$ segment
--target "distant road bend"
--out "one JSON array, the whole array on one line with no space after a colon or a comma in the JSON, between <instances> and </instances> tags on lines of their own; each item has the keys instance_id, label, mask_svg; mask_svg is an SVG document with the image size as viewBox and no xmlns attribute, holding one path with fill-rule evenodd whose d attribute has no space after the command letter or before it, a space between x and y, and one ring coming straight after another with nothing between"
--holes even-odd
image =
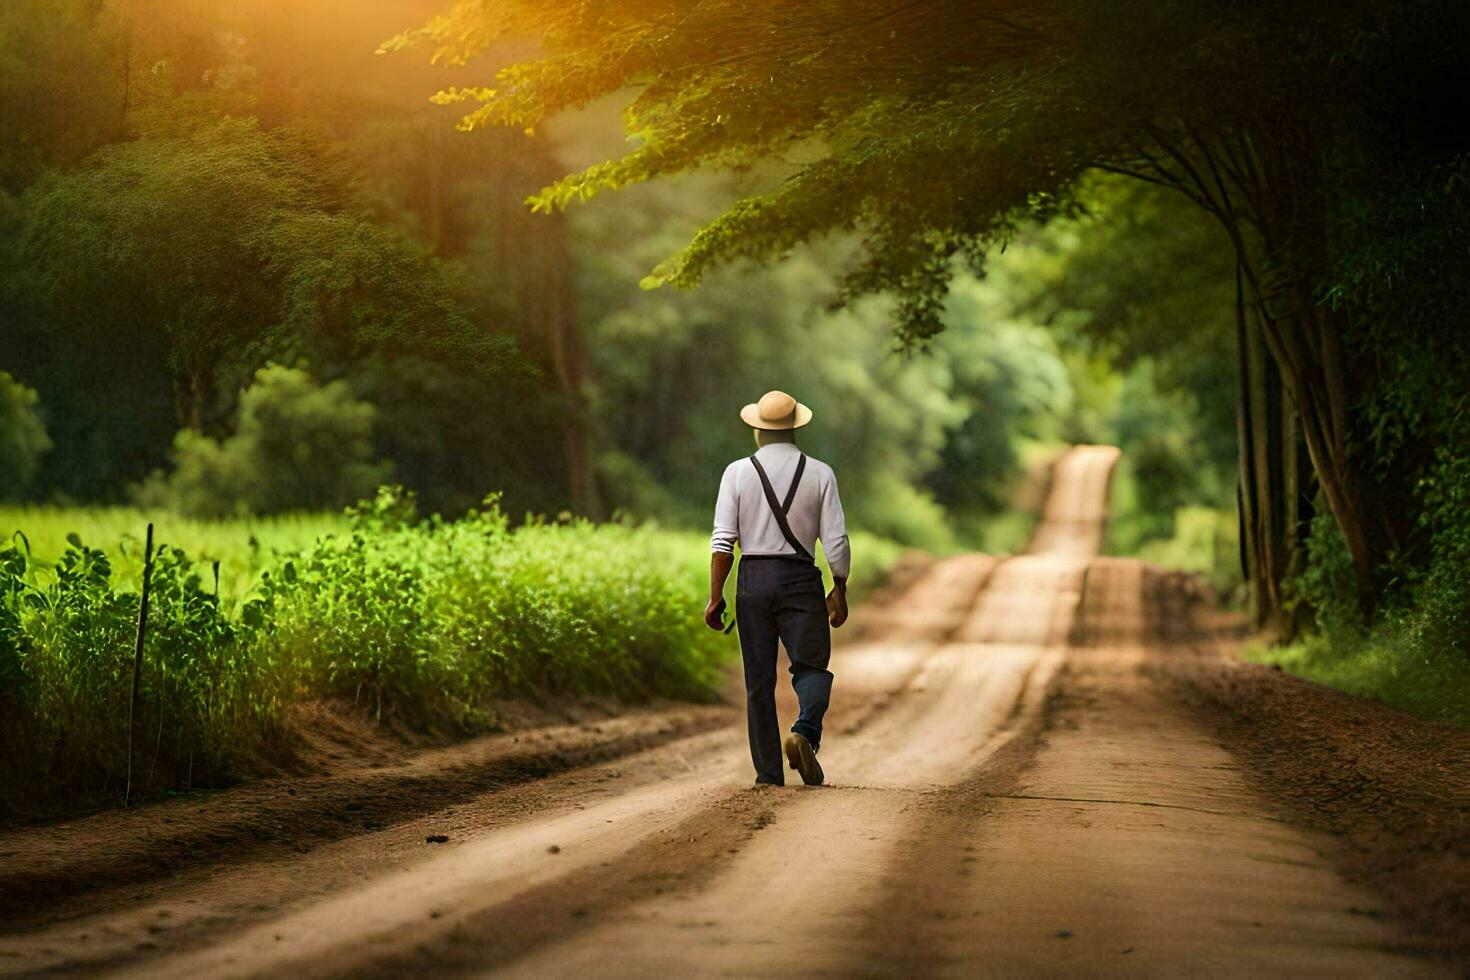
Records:
<instances>
[{"instance_id":1,"label":"distant road bend","mask_svg":"<svg viewBox=\"0 0 1470 980\"><path fill-rule=\"evenodd\" d=\"M1098 557L1115 449L1083 445L1060 459L1029 553L1005 560L970 554L937 562L897 599L868 613L866 632L834 652L836 684L822 760L832 786L753 789L742 725L735 721L619 758L501 788L397 825L293 854L162 879L126 898L92 902L20 933L0 934L0 974L64 971L157 977L332 976L1047 975L1057 974L1423 976L1451 975L1388 920L1360 913L1382 903L1335 871L1316 832L1294 826L1249 787L1241 760L1152 679L1148 666L1171 653L1143 563ZM449 831L449 844L425 846L436 827Z\"/></svg>"}]
</instances>

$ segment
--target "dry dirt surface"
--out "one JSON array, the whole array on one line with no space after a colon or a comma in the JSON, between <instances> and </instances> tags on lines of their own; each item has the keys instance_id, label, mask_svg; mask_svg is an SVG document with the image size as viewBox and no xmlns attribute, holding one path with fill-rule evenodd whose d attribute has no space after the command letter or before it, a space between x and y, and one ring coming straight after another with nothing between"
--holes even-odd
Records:
<instances>
[{"instance_id":1,"label":"dry dirt surface","mask_svg":"<svg viewBox=\"0 0 1470 980\"><path fill-rule=\"evenodd\" d=\"M935 563L834 652L835 690L822 756L830 786L755 789L739 714L727 709L671 709L539 734L536 745L486 739L372 773L260 787L0 836L0 893L26 897L0 901L0 974L78 973L162 977L262 976L1165 975L1459 976L1464 968L1465 859L1464 736L1387 714L1396 727L1426 732L1412 753L1371 726L1321 732L1356 717L1345 707L1315 719L1313 705L1337 697L1314 689L1297 716L1279 677L1246 683L1202 622L1190 584L1131 561L1097 558L1115 449L1079 446L1057 462L1041 523L1027 554L1001 561L973 554ZM1359 745L1347 769L1322 761L1348 743Z\"/></svg>"}]
</instances>

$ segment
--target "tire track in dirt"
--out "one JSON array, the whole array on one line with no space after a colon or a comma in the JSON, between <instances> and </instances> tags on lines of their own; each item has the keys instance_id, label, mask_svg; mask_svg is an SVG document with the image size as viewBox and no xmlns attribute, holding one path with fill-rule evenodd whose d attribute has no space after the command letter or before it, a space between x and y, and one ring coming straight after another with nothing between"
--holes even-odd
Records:
<instances>
[{"instance_id":1,"label":"tire track in dirt","mask_svg":"<svg viewBox=\"0 0 1470 980\"><path fill-rule=\"evenodd\" d=\"M603 721L486 738L449 749L427 751L403 765L318 777L280 778L225 791L205 799L180 799L124 812L110 812L45 828L24 828L0 833L0 914L8 931L23 926L76 896L125 882L134 892L154 881L206 863L216 868L277 854L298 853L315 845L371 831L499 789L543 779L558 772L619 758L660 744L729 726L733 714L727 706L711 705L632 713Z\"/></svg>"},{"instance_id":2,"label":"tire track in dirt","mask_svg":"<svg viewBox=\"0 0 1470 980\"><path fill-rule=\"evenodd\" d=\"M1038 715L1076 604L1083 562L1066 556L1031 555L1000 563L951 639L925 659L890 709L873 726L824 750L824 765L837 785L797 792L797 801L779 811L776 824L743 849L698 892L643 901L617 912L610 921L514 963L481 964L480 971L528 977L559 975L734 974L738 975L861 973L867 961L853 958L869 933L870 910L882 904L889 885L884 869L900 855L922 845L922 814L930 798L965 773L1006 752ZM1059 466L1058 491L1069 495L1080 478L1096 492L1103 493L1115 450L1080 451ZM1088 535L1094 551L1100 532L1100 512L1090 520L1067 520L1070 533Z\"/></svg>"}]
</instances>

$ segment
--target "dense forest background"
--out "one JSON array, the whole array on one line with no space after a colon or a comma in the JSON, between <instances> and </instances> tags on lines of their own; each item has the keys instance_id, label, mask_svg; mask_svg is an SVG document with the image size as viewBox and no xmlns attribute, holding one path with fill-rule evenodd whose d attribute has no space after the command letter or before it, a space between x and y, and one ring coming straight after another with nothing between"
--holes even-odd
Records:
<instances>
[{"instance_id":1,"label":"dense forest background","mask_svg":"<svg viewBox=\"0 0 1470 980\"><path fill-rule=\"evenodd\" d=\"M412 488L428 506L454 513L499 489L511 513L626 515L702 524L719 468L748 445L731 411L770 386L795 390L821 414L810 446L839 464L860 525L897 541L938 549L989 543L1018 548L1025 532L997 521L1025 469L1063 441L1116 440L1136 449L1140 519L1124 528L1125 548L1172 536L1176 507L1230 503L1231 421L1223 329L1229 312L1229 265L1208 261L1210 229L1164 195L1097 184L1094 214L1033 232L1033 241L998 260L989 278L956 282L946 316L952 328L924 354L894 352L891 302L879 297L840 311L830 309L852 243L835 236L770 269L737 265L688 294L639 290L644 273L751 183L750 175L695 176L595 202L567 217L529 214L523 199L570 168L617 152L622 139L615 105L594 105L534 135L506 130L452 131L453 112L426 101L443 76L409 55L375 56L378 42L434 9L434 4L268 4L27 2L3 12L4 137L0 299L7 498L92 503L132 500L206 517L342 506L390 479ZM1182 314L1200 321L1198 349L1164 364L1145 337L1148 320ZM1116 328L1141 333L1128 349L1099 341ZM1189 279L1162 282L1184 260Z\"/></svg>"},{"instance_id":2,"label":"dense forest background","mask_svg":"<svg viewBox=\"0 0 1470 980\"><path fill-rule=\"evenodd\" d=\"M1304 285L1311 306L1343 322L1354 390L1328 386L1344 421L1331 448L1373 517L1370 539L1348 535L1310 470L1279 371L1243 310L1241 242L1177 186L1102 166L1064 172L1068 192L1010 225L979 262L955 265L906 292L897 271L854 300L844 273L858 256L892 259L840 228L783 248L775 265L738 260L711 269L696 290L640 289L640 279L730 204L803 168L789 157L678 175L547 214L530 212L525 198L564 175L626 150L620 97L592 98L535 126L454 129L463 107L430 104L428 94L456 79L415 51L375 54L383 40L439 11L438 0L216 4L197 0L15 0L0 13L0 497L15 502L136 505L207 518L337 509L392 481L413 490L426 509L456 515L497 490L507 512L704 524L720 467L750 445L733 411L768 388L790 389L818 413L807 445L838 468L854 525L883 538L932 550L1020 548L1026 527L1009 516L1015 496L1062 443L1096 441L1123 447L1109 548L1200 571L1284 638L1317 631L1291 654L1331 672L1350 662L1407 687L1463 674L1467 635L1463 339L1453 325L1464 268L1462 159L1456 138L1421 122L1385 128L1384 119L1418 92L1436 106L1460 83L1428 19L1357 35L1351 17L1306 49L1291 69L1330 88L1318 67L1352 60L1355 80L1391 63L1404 86L1335 119L1334 174L1325 242ZM943 288L927 307L945 329L906 333L918 296ZM512 38L472 56L494 66L534 54ZM915 172L912 186L883 188L890 201L932 184Z\"/></svg>"}]
</instances>

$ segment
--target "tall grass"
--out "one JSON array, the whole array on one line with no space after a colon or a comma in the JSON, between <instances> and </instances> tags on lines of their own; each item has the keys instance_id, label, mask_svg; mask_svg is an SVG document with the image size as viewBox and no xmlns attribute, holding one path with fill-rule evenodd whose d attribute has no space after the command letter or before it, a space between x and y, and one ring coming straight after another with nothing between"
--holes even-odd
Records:
<instances>
[{"instance_id":1,"label":"tall grass","mask_svg":"<svg viewBox=\"0 0 1470 980\"><path fill-rule=\"evenodd\" d=\"M736 644L702 624L709 563L703 533L583 522L510 524L493 499L460 520L419 519L410 496L387 488L375 499L341 515L205 524L159 515L139 730L146 780L156 786L212 783L243 773L289 747L285 715L291 704L322 699L349 701L378 718L445 733L483 730L495 724L485 707L492 699L548 692L704 700L715 697ZM8 782L91 791L117 786L122 770L128 683L143 555L140 542L119 534L144 526L138 512L34 509L4 512L9 519L43 518L0 550L0 749L13 772ZM879 580L899 547L859 535L857 592ZM107 551L62 526L111 535ZM197 563L180 540L212 559ZM221 562L218 591L211 566Z\"/></svg>"},{"instance_id":2,"label":"tall grass","mask_svg":"<svg viewBox=\"0 0 1470 980\"><path fill-rule=\"evenodd\" d=\"M1253 644L1242 651L1245 660L1278 667L1288 672L1353 695L1377 701L1428 720L1465 727L1470 726L1470 674L1458 652L1444 646L1414 642L1411 623L1388 626L1372 634L1352 636L1312 634L1294 643L1276 646Z\"/></svg>"},{"instance_id":3,"label":"tall grass","mask_svg":"<svg viewBox=\"0 0 1470 980\"><path fill-rule=\"evenodd\" d=\"M252 518L248 520L200 520L171 513L161 514L129 507L74 507L51 505L0 506L0 532L9 543L14 532L21 531L29 542L33 564L43 566L57 562L68 548L68 536L74 534L86 543L105 549L118 582L138 582L142 570L144 529L149 521L157 521L159 542L184 550L212 582L212 562L220 562L220 595L231 598L241 597L254 587L261 572L275 562L278 552L301 550L325 534L345 534L350 522L343 513L306 513Z\"/></svg>"}]
</instances>

